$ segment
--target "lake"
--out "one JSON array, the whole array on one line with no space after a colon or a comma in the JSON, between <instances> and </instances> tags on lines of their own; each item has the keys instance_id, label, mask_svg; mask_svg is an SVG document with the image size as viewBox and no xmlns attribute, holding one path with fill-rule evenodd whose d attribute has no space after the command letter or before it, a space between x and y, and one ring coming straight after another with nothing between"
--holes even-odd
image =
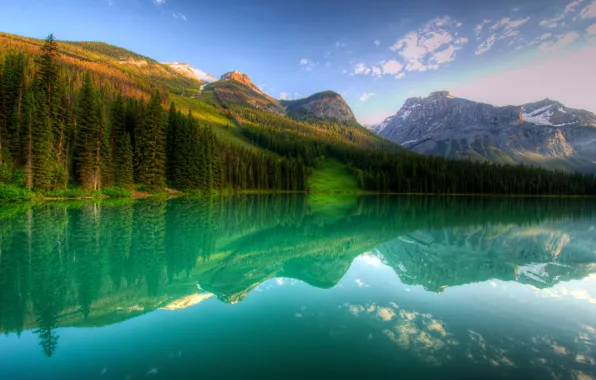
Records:
<instances>
[{"instance_id":1,"label":"lake","mask_svg":"<svg viewBox=\"0 0 596 380\"><path fill-rule=\"evenodd\" d=\"M233 197L62 202L0 205L0 379L161 379L184 378L217 379L352 378L451 378L588 379L596 377L596 201L588 199L536 199L445 197L258 195Z\"/></svg>"}]
</instances>

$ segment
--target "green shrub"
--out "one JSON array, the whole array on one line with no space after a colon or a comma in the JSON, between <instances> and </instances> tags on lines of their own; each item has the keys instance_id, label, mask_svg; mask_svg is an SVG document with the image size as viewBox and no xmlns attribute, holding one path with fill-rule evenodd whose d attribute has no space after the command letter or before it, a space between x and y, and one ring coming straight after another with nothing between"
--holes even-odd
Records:
<instances>
[{"instance_id":1,"label":"green shrub","mask_svg":"<svg viewBox=\"0 0 596 380\"><path fill-rule=\"evenodd\" d=\"M24 169L18 169L13 172L12 177L12 184L19 187L25 187L25 176L26 174Z\"/></svg>"},{"instance_id":2,"label":"green shrub","mask_svg":"<svg viewBox=\"0 0 596 380\"><path fill-rule=\"evenodd\" d=\"M44 194L45 197L52 198L84 198L88 196L83 189L79 187L69 187L66 189L62 189L46 192Z\"/></svg>"},{"instance_id":3,"label":"green shrub","mask_svg":"<svg viewBox=\"0 0 596 380\"><path fill-rule=\"evenodd\" d=\"M121 187L109 187L102 189L102 194L105 196L112 198L128 198L132 197L132 193L129 189Z\"/></svg>"},{"instance_id":4,"label":"green shrub","mask_svg":"<svg viewBox=\"0 0 596 380\"><path fill-rule=\"evenodd\" d=\"M34 199L34 194L26 188L19 187L9 184L0 184L0 201L26 201Z\"/></svg>"}]
</instances>

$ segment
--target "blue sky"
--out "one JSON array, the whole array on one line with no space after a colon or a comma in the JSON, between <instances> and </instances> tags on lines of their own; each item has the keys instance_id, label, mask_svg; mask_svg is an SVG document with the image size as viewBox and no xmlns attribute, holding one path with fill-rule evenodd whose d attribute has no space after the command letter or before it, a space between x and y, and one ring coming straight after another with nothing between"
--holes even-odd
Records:
<instances>
[{"instance_id":1,"label":"blue sky","mask_svg":"<svg viewBox=\"0 0 596 380\"><path fill-rule=\"evenodd\" d=\"M557 99L569 106L596 111L593 89L596 78L596 6L596 0L506 0L490 1L468 0L345 0L63 0L0 0L0 31L41 38L52 32L60 39L102 41L127 48L160 61L181 61L217 76L234 69L244 72L265 91L277 98L298 98L329 89L342 93L362 123L378 122L397 111L409 96L425 96L434 90L449 90L455 95L499 105L524 103L545 98Z\"/></svg>"}]
</instances>

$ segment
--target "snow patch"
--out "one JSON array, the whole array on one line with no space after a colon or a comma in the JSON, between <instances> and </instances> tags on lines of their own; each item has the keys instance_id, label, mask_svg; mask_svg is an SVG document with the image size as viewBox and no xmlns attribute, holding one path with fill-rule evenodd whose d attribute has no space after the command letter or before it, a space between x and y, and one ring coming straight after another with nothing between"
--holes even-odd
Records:
<instances>
[{"instance_id":1,"label":"snow patch","mask_svg":"<svg viewBox=\"0 0 596 380\"><path fill-rule=\"evenodd\" d=\"M546 283L544 278L548 276L547 269L549 263L542 263L538 264L534 263L528 265L520 266L517 271L517 277L518 279L522 276L541 283Z\"/></svg>"},{"instance_id":2,"label":"snow patch","mask_svg":"<svg viewBox=\"0 0 596 380\"><path fill-rule=\"evenodd\" d=\"M391 116L387 118L383 121L383 122L374 127L373 128L374 132L375 130L377 134L381 132L392 122L395 117L396 116Z\"/></svg>"},{"instance_id":3,"label":"snow patch","mask_svg":"<svg viewBox=\"0 0 596 380\"><path fill-rule=\"evenodd\" d=\"M401 119L405 121L410 115L412 111L408 109L409 110L404 111L404 112L400 117Z\"/></svg>"},{"instance_id":4,"label":"snow patch","mask_svg":"<svg viewBox=\"0 0 596 380\"><path fill-rule=\"evenodd\" d=\"M199 69L189 66L188 64L176 62L169 63L163 63L170 67L183 74L189 75L193 75L201 81L209 83L217 81L218 79L209 74L204 72Z\"/></svg>"},{"instance_id":5,"label":"snow patch","mask_svg":"<svg viewBox=\"0 0 596 380\"><path fill-rule=\"evenodd\" d=\"M418 139L414 140L412 140L406 141L400 144L403 146L407 144L414 143L420 140Z\"/></svg>"},{"instance_id":6,"label":"snow patch","mask_svg":"<svg viewBox=\"0 0 596 380\"><path fill-rule=\"evenodd\" d=\"M553 109L552 111L553 104L546 106L530 112L526 112L525 106L522 111L523 120L537 125L547 125L551 126L554 125L550 122L550 118L554 113Z\"/></svg>"}]
</instances>

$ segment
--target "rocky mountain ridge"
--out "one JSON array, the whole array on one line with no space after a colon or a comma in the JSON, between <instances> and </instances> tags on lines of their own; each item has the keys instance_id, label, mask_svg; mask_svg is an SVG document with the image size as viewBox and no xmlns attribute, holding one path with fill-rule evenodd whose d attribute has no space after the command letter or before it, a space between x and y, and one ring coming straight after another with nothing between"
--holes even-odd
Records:
<instances>
[{"instance_id":1,"label":"rocky mountain ridge","mask_svg":"<svg viewBox=\"0 0 596 380\"><path fill-rule=\"evenodd\" d=\"M326 91L314 94L306 98L294 100L282 100L280 103L286 107L287 115L292 118L300 120L315 120L336 121L340 123L357 123L354 115L351 109L341 95L333 91Z\"/></svg>"},{"instance_id":2,"label":"rocky mountain ridge","mask_svg":"<svg viewBox=\"0 0 596 380\"><path fill-rule=\"evenodd\" d=\"M455 97L446 91L432 92L426 99L417 97L408 99L398 113L370 129L381 136L419 153L450 158L465 158L482 161L486 160L503 163L524 163L571 171L576 170L596 172L596 115L587 111L568 108L556 101L548 99L519 106L510 106L498 107Z\"/></svg>"}]
</instances>

